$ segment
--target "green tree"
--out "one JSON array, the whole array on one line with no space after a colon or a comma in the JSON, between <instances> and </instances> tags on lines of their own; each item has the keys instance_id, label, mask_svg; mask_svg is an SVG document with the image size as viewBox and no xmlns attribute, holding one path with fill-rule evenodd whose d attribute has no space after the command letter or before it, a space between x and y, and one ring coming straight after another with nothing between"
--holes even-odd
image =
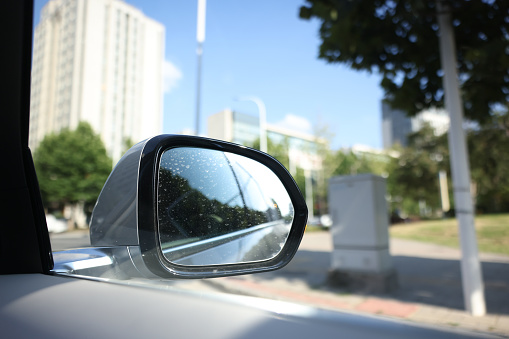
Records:
<instances>
[{"instance_id":1,"label":"green tree","mask_svg":"<svg viewBox=\"0 0 509 339\"><path fill-rule=\"evenodd\" d=\"M334 162L334 169L332 173L333 176L342 175L352 175L368 173L372 173L372 167L369 161L365 158L357 155L350 150L338 150L335 154L332 159Z\"/></svg>"},{"instance_id":2,"label":"green tree","mask_svg":"<svg viewBox=\"0 0 509 339\"><path fill-rule=\"evenodd\" d=\"M132 138L128 137L127 137L125 138L124 139L122 153L123 154L124 154L137 143L135 142L134 142Z\"/></svg>"},{"instance_id":3,"label":"green tree","mask_svg":"<svg viewBox=\"0 0 509 339\"><path fill-rule=\"evenodd\" d=\"M279 142L274 141L273 139L268 137L267 140L267 153L276 159L290 172L290 165L289 154L290 142L288 137L285 137ZM306 197L306 180L304 170L300 168L295 168L295 173L292 173L293 177L299 188L304 197ZM256 139L250 147L257 149L260 149L260 140Z\"/></svg>"},{"instance_id":4,"label":"green tree","mask_svg":"<svg viewBox=\"0 0 509 339\"><path fill-rule=\"evenodd\" d=\"M319 57L330 63L343 63L356 70L376 71L382 75L381 85L391 106L413 115L426 108L443 106L442 70L440 61L436 12L436 0L355 0L306 0L306 5L300 8L300 17L304 19L317 18L321 23ZM466 117L482 123L489 122L494 104L506 104L509 99L509 1L503 0L482 1L442 0L449 4L456 38L458 65Z\"/></svg>"},{"instance_id":5,"label":"green tree","mask_svg":"<svg viewBox=\"0 0 509 339\"><path fill-rule=\"evenodd\" d=\"M397 209L411 215L420 215L419 202L424 202L427 208L431 208L432 211L438 211L441 207L439 188L438 175L440 170L444 170L448 171L448 152L446 135L436 136L433 129L429 125L425 125L420 131L410 134L408 138L408 147L398 149L400 156L393 159L389 168L389 175L387 181L388 192L391 196L393 204L392 208Z\"/></svg>"},{"instance_id":6,"label":"green tree","mask_svg":"<svg viewBox=\"0 0 509 339\"><path fill-rule=\"evenodd\" d=\"M288 137L284 137L280 143L276 142L267 136L267 153L278 160L282 165L289 169L289 141ZM248 147L254 148L260 150L260 139L258 138Z\"/></svg>"},{"instance_id":7,"label":"green tree","mask_svg":"<svg viewBox=\"0 0 509 339\"><path fill-rule=\"evenodd\" d=\"M409 147L398 149L400 156L392 161L389 169L388 190L394 202L394 208L400 209L409 214L419 214L418 201L425 201L427 206L435 210L440 208L438 177L438 171L444 170L449 174L449 155L446 135L436 136L430 126L425 126L419 131L409 135ZM482 213L509 212L509 206L509 154L509 118L507 114L495 115L492 123L468 130L467 135L472 182L475 188L474 192L476 209ZM450 192L449 197L453 198L452 192L449 187Z\"/></svg>"},{"instance_id":8,"label":"green tree","mask_svg":"<svg viewBox=\"0 0 509 339\"><path fill-rule=\"evenodd\" d=\"M470 157L472 179L475 184L476 192L476 206L479 211L484 213L501 212L509 212L509 114L500 114L495 116L492 123L481 128L470 131L468 135L468 142Z\"/></svg>"},{"instance_id":9,"label":"green tree","mask_svg":"<svg viewBox=\"0 0 509 339\"><path fill-rule=\"evenodd\" d=\"M390 160L390 156L383 154L376 154L368 152L355 152L350 149L341 149L331 153L330 156L325 158L325 167L329 168L329 177L340 175L352 175L370 173L381 176L386 176L388 164Z\"/></svg>"},{"instance_id":10,"label":"green tree","mask_svg":"<svg viewBox=\"0 0 509 339\"><path fill-rule=\"evenodd\" d=\"M62 211L67 206L91 207L95 202L111 170L112 163L99 136L95 134L89 123L81 122L75 130L63 129L57 134L50 134L45 137L34 153L34 160L38 176L41 193L45 206L51 209Z\"/></svg>"}]
</instances>

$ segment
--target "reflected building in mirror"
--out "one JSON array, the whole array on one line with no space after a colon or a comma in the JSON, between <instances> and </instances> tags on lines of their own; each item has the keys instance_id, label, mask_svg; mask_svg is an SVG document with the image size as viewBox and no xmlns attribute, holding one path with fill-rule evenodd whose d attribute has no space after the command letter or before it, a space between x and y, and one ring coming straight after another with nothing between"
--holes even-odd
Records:
<instances>
[{"instance_id":1,"label":"reflected building in mirror","mask_svg":"<svg viewBox=\"0 0 509 339\"><path fill-rule=\"evenodd\" d=\"M101 137L110 156L115 163L128 147L125 143L135 143L150 136L161 133L163 105L163 74L165 29L163 25L147 17L139 10L123 1L113 0L50 0L42 9L35 31L33 53L30 132L30 147L34 150L46 134L57 132L63 128L75 129L80 121L87 121Z\"/></svg>"}]
</instances>

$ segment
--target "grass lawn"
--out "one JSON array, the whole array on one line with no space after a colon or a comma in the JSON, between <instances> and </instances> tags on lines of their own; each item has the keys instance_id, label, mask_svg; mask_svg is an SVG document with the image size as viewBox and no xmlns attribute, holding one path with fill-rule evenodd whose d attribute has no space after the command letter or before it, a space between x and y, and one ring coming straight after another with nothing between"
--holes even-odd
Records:
<instances>
[{"instance_id":1,"label":"grass lawn","mask_svg":"<svg viewBox=\"0 0 509 339\"><path fill-rule=\"evenodd\" d=\"M310 224L306 225L306 232L322 232L326 230L322 227L314 225L308 225Z\"/></svg>"},{"instance_id":2,"label":"grass lawn","mask_svg":"<svg viewBox=\"0 0 509 339\"><path fill-rule=\"evenodd\" d=\"M400 238L426 242L458 248L459 246L457 223L456 219L444 219L442 220L422 221L403 224L398 224L390 227L390 235L396 238ZM478 243L480 252L495 253L509 255L509 214L497 214L495 215L487 215L477 216L475 220Z\"/></svg>"}]
</instances>

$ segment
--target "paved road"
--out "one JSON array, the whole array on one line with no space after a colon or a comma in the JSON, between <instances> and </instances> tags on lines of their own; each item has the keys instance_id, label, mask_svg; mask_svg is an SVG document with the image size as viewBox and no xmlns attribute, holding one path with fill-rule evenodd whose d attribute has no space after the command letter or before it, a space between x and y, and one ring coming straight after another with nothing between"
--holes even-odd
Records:
<instances>
[{"instance_id":1,"label":"paved road","mask_svg":"<svg viewBox=\"0 0 509 339\"><path fill-rule=\"evenodd\" d=\"M461 255L458 250L436 245L392 238L390 246L395 268L397 269L399 287L397 291L383 296L394 298L401 301L415 302L459 310L463 310L463 304L460 267L459 260ZM332 249L332 241L328 232L314 232L306 234L294 259L284 268L280 270L253 275L252 280L269 282L274 280L283 279L297 285L302 285L312 289L330 289L326 285L327 274L330 268L330 253ZM487 307L489 313L509 315L509 257L482 253L481 257ZM65 233L51 235L52 247L54 251L66 249L90 246L88 231L79 230ZM338 293L351 293L345 290Z\"/></svg>"},{"instance_id":2,"label":"paved road","mask_svg":"<svg viewBox=\"0 0 509 339\"><path fill-rule=\"evenodd\" d=\"M486 300L488 315L484 317L474 317L464 312L459 259L461 254L458 250L436 245L398 239L392 239L390 245L394 263L398 276L399 287L395 292L386 294L368 294L330 288L325 284L330 266L330 254L332 250L332 241L328 232L315 232L306 234L294 259L283 269L276 271L237 277L213 279L210 283L219 285L229 292L272 298L306 304L324 308L385 315L417 322L428 323L498 333L509 334L509 257L489 254L481 254Z\"/></svg>"},{"instance_id":3,"label":"paved road","mask_svg":"<svg viewBox=\"0 0 509 339\"><path fill-rule=\"evenodd\" d=\"M78 230L62 233L56 233L50 234L51 245L53 251L59 251L67 249L86 247L90 247L90 240L89 233L88 229L86 230Z\"/></svg>"},{"instance_id":4,"label":"paved road","mask_svg":"<svg viewBox=\"0 0 509 339\"><path fill-rule=\"evenodd\" d=\"M463 305L459 250L442 246L413 241L398 239L391 239L390 247L394 265L398 274L399 289L389 295L400 300L415 302L463 310ZM325 232L306 233L295 259L285 269L267 274L265 278L272 276L285 276L289 277L297 275L309 285L316 288L324 285L330 265L330 253L332 249L332 241L329 233ZM487 308L490 313L504 314L509 315L509 257L500 255L480 253L484 280Z\"/></svg>"}]
</instances>

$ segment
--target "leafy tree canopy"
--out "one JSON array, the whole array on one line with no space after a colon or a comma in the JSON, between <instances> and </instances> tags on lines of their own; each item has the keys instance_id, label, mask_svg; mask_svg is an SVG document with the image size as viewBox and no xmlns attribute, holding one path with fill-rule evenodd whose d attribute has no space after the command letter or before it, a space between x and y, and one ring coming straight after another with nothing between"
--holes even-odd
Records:
<instances>
[{"instance_id":1,"label":"leafy tree canopy","mask_svg":"<svg viewBox=\"0 0 509 339\"><path fill-rule=\"evenodd\" d=\"M50 134L45 137L34 153L34 160L42 196L46 206L51 205L61 207L66 204L83 201L89 204L94 204L111 170L112 163L99 136L95 134L91 126L87 123L81 122L75 130L63 129L57 134Z\"/></svg>"},{"instance_id":2,"label":"leafy tree canopy","mask_svg":"<svg viewBox=\"0 0 509 339\"><path fill-rule=\"evenodd\" d=\"M440 208L438 174L441 169L449 173L449 154L446 135L437 136L429 125L425 125L420 131L410 134L408 148L399 149L400 156L391 161L387 183L387 187L390 194L395 201L396 207L410 214L418 214L418 200L426 201L426 205L436 211ZM468 131L467 136L469 155L471 166L471 176L474 187L476 209L481 213L505 212L509 211L509 151L509 114L498 114L493 116L492 123ZM454 199L450 190L450 200Z\"/></svg>"},{"instance_id":3,"label":"leafy tree canopy","mask_svg":"<svg viewBox=\"0 0 509 339\"><path fill-rule=\"evenodd\" d=\"M368 173L372 173L378 175L382 175L385 171L384 160L372 158L367 154L357 154L350 150L338 150L330 158L325 160L330 163L333 168L332 176L341 175L352 175Z\"/></svg>"},{"instance_id":4,"label":"leafy tree canopy","mask_svg":"<svg viewBox=\"0 0 509 339\"><path fill-rule=\"evenodd\" d=\"M439 32L435 0L306 0L306 5L300 8L300 17L304 19L316 18L321 21L320 36L322 41L318 56L330 63L343 63L356 70L378 71L382 76L381 85L385 91L387 100L393 108L401 109L411 115L431 106L442 107L444 103L438 36ZM494 107L509 102L509 0L441 0L448 3L455 32L459 72L466 117L481 123L489 121Z\"/></svg>"},{"instance_id":5,"label":"leafy tree canopy","mask_svg":"<svg viewBox=\"0 0 509 339\"><path fill-rule=\"evenodd\" d=\"M495 115L491 124L477 130L470 131L468 138L468 146L470 153L471 172L472 178L476 185L476 205L478 210L485 213L496 212L509 212L509 114L503 115Z\"/></svg>"},{"instance_id":6,"label":"leafy tree canopy","mask_svg":"<svg viewBox=\"0 0 509 339\"><path fill-rule=\"evenodd\" d=\"M276 159L286 168L290 171L290 160L289 156L290 142L288 137L284 137L283 139L278 142L269 137L267 139L267 153ZM294 173L292 173L294 179L303 195L306 196L306 180L304 172L301 168L296 168ZM258 137L249 147L260 149L260 140Z\"/></svg>"},{"instance_id":7,"label":"leafy tree canopy","mask_svg":"<svg viewBox=\"0 0 509 339\"><path fill-rule=\"evenodd\" d=\"M288 169L289 167L289 140L286 136L279 144L269 137L267 137L267 153L278 160L280 163ZM258 137L251 145L247 146L260 150L260 140Z\"/></svg>"},{"instance_id":8,"label":"leafy tree canopy","mask_svg":"<svg viewBox=\"0 0 509 339\"><path fill-rule=\"evenodd\" d=\"M396 203L394 207L408 213L418 215L419 213L418 201L425 201L427 206L436 211L440 208L441 204L439 192L438 175L439 171L448 169L448 159L449 155L446 135L436 136L432 127L426 124L420 131L410 134L408 141L409 144L407 148L399 149L400 156L392 159L389 170L389 176L387 180L387 185L388 191Z\"/></svg>"}]
</instances>

